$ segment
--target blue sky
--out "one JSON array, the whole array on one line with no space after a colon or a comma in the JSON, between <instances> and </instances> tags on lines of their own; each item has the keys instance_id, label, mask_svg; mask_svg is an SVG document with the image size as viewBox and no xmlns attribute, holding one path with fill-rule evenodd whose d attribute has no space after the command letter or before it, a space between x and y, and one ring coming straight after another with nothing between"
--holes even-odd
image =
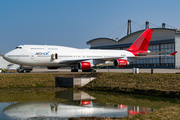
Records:
<instances>
[{"instance_id":1,"label":"blue sky","mask_svg":"<svg viewBox=\"0 0 180 120\"><path fill-rule=\"evenodd\" d=\"M2 51L8 51L15 48L17 46L22 44L55 45L66 46L78 48L89 48L90 46L85 43L92 39L102 37L122 37L126 35L127 27L119 36L119 33L108 35L118 28L124 24L127 24L127 20L130 19L140 25L144 25L147 20L151 23L156 25L160 27L163 22L171 26L176 28L180 28L180 20L179 9L180 1L178 0L137 0L0 0L0 42L1 40L0 49ZM131 26L134 32L136 30L134 26L138 24L135 24Z\"/></svg>"}]
</instances>

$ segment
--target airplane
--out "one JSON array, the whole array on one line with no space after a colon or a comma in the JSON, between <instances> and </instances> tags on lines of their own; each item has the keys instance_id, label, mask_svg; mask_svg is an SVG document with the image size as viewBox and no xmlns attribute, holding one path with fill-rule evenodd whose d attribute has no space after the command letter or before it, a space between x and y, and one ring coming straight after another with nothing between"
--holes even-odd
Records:
<instances>
[{"instance_id":1,"label":"airplane","mask_svg":"<svg viewBox=\"0 0 180 120\"><path fill-rule=\"evenodd\" d=\"M79 49L68 47L59 46L45 45L21 45L17 47L13 50L7 53L3 56L5 60L6 60L13 63L18 64L21 66L45 66L49 69L56 69L62 67L73 67L70 72L78 72L78 69L81 69L83 73L84 72L96 71L92 67L106 66L125 67L132 63L134 61L141 58L157 57L164 56L173 56L178 52L176 51L170 54L164 55L156 55L163 53L167 52L168 51L150 52L148 49L151 38L153 31L153 29L146 29L138 38L128 49L124 50L111 50L89 49Z\"/></svg>"},{"instance_id":2,"label":"airplane","mask_svg":"<svg viewBox=\"0 0 180 120\"><path fill-rule=\"evenodd\" d=\"M105 117L120 117L127 116L128 114L128 106L125 107L120 109L115 105L107 104L93 103L95 102L85 100L81 100L79 105L79 101L69 101L60 103L53 101L47 101L27 102L20 102L10 105L3 109L3 114L4 114L9 117L15 119L20 119L45 118L49 118L53 119L54 118L58 118L67 119L71 117L80 117L85 116L83 117L90 116L95 116L100 117L98 116Z\"/></svg>"},{"instance_id":3,"label":"airplane","mask_svg":"<svg viewBox=\"0 0 180 120\"><path fill-rule=\"evenodd\" d=\"M20 102L12 104L3 109L3 114L4 114L9 117L15 119L20 119L45 118L49 118L53 119L54 118L58 118L67 119L71 117L84 117L91 116L104 117L108 117L112 118L114 117L118 117L118 118L130 115L135 115L140 114L140 115L149 113L153 111L153 109L151 108L142 107L136 106L132 106L120 104L116 105L107 103L98 103L86 100L83 100L79 101L66 101L58 103L59 102L53 101L46 101L26 102Z\"/></svg>"}]
</instances>

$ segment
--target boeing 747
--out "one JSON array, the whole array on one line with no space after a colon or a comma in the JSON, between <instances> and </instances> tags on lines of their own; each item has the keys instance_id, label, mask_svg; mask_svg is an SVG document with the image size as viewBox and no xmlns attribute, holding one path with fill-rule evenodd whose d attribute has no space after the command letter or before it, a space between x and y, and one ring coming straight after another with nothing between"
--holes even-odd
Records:
<instances>
[{"instance_id":1,"label":"boeing 747","mask_svg":"<svg viewBox=\"0 0 180 120\"><path fill-rule=\"evenodd\" d=\"M91 68L101 66L110 66L121 67L125 67L134 61L141 58L157 57L164 56L173 56L178 52L176 51L170 54L164 55L159 55L160 53L164 53L164 51L154 52L150 52L148 49L151 38L153 31L153 29L146 29L139 37L128 49L124 50L110 50L88 49L79 49L67 47L60 46L42 45L21 45L17 47L13 50L7 53L3 56L5 60L23 66L47 66L48 69L56 69L60 67L72 67L74 68L70 71L73 72L78 72L78 69L80 69L84 72L94 70Z\"/></svg>"}]
</instances>

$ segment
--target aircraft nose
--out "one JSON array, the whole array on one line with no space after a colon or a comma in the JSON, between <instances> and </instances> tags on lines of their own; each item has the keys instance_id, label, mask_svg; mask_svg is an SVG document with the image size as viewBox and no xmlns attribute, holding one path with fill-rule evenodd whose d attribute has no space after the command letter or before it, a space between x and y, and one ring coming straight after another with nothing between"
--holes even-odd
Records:
<instances>
[{"instance_id":1,"label":"aircraft nose","mask_svg":"<svg viewBox=\"0 0 180 120\"><path fill-rule=\"evenodd\" d=\"M3 55L3 58L8 61L11 61L9 57L9 53L7 53Z\"/></svg>"},{"instance_id":2,"label":"aircraft nose","mask_svg":"<svg viewBox=\"0 0 180 120\"><path fill-rule=\"evenodd\" d=\"M7 53L3 55L3 57L6 61L8 57L6 56L8 56Z\"/></svg>"}]
</instances>

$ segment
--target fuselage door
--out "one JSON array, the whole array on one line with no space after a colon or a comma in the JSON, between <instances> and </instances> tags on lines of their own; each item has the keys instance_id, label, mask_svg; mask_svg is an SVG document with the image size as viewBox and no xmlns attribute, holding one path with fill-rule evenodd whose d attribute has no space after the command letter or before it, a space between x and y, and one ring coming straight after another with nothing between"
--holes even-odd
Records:
<instances>
[{"instance_id":1,"label":"fuselage door","mask_svg":"<svg viewBox=\"0 0 180 120\"><path fill-rule=\"evenodd\" d=\"M56 53L52 54L51 59L52 57L52 60L58 59L58 55L59 54Z\"/></svg>"}]
</instances>

